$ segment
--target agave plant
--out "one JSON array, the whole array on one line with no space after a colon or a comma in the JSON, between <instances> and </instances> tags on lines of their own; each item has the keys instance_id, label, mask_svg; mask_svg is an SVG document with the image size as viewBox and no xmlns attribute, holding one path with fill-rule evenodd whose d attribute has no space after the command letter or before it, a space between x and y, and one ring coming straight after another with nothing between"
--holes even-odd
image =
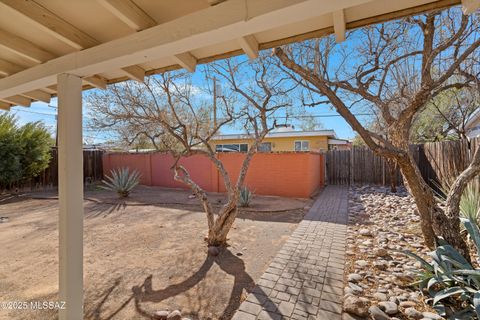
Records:
<instances>
[{"instance_id":1,"label":"agave plant","mask_svg":"<svg viewBox=\"0 0 480 320\"><path fill-rule=\"evenodd\" d=\"M246 187L242 187L240 190L239 199L239 206L242 207L249 207L250 204L253 197L253 192L251 191Z\"/></svg>"},{"instance_id":2,"label":"agave plant","mask_svg":"<svg viewBox=\"0 0 480 320\"><path fill-rule=\"evenodd\" d=\"M106 176L106 180L101 181L105 184L101 188L112 191L116 192L120 198L128 197L132 189L138 185L140 180L140 173L135 170L130 173L129 168L121 168L117 170L111 170L111 176Z\"/></svg>"},{"instance_id":3,"label":"agave plant","mask_svg":"<svg viewBox=\"0 0 480 320\"><path fill-rule=\"evenodd\" d=\"M437 248L428 254L432 262L428 262L419 256L411 252L405 251L406 254L414 258L420 262L423 268L419 273L419 280L415 283L423 293L425 293L430 297L427 301L432 303L433 308L437 311L438 314L448 319L480 319L480 269L475 269L459 252L446 242L440 239ZM462 217L461 221L471 238L479 254L480 254L480 231L477 224L473 221Z\"/></svg>"}]
</instances>

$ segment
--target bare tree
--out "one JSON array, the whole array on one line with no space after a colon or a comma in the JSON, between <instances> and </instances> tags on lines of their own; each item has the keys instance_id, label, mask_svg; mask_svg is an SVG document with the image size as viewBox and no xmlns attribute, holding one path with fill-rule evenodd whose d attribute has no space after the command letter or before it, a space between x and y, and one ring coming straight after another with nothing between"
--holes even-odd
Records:
<instances>
[{"instance_id":1,"label":"bare tree","mask_svg":"<svg viewBox=\"0 0 480 320\"><path fill-rule=\"evenodd\" d=\"M165 133L164 129L155 121L147 120L138 117L136 111L136 106L126 101L135 100L144 103L150 103L147 98L145 88L134 83L121 83L110 86L110 90L98 91L94 91L89 94L86 99L90 117L88 125L91 129L102 134L112 135L119 145L124 147L143 148L154 149L158 151L165 151L173 149L178 149L178 142L170 135ZM135 95L128 98L119 93L123 90ZM202 123L206 128L210 125L208 120ZM166 107L163 111L168 114Z\"/></svg>"},{"instance_id":2,"label":"bare tree","mask_svg":"<svg viewBox=\"0 0 480 320\"><path fill-rule=\"evenodd\" d=\"M289 90L283 83L290 79L286 78L280 79L272 73L279 72L272 63L273 57L264 56L253 62L238 58L215 63L206 69L208 79L214 74L223 85L223 92L217 104L218 122L211 121L211 106L192 92L193 85L189 76L182 72L166 73L149 79L145 84L127 83L121 86L115 85L111 86L109 103L110 113L144 127L158 127L176 143L175 147L168 150L175 157L175 163L172 168L175 180L182 182L188 186L201 203L207 218L208 226L207 242L209 246L221 246L226 244L228 234L236 218L240 191L244 185L248 168L259 144L274 127L272 118L277 111L291 104L288 94ZM253 141L245 155L238 177L234 181L217 155L211 140L222 128L235 123L241 123ZM209 199L206 191L201 188L198 181L192 179L187 169L180 162L181 158L199 154L207 157L215 166L223 179L228 196L226 203L216 212Z\"/></svg>"},{"instance_id":3,"label":"bare tree","mask_svg":"<svg viewBox=\"0 0 480 320\"><path fill-rule=\"evenodd\" d=\"M306 88L320 97L326 97L335 108L375 153L396 161L400 168L408 188L415 200L421 219L421 227L427 246L433 247L437 235L442 237L468 256L466 245L459 232L459 207L460 195L469 181L480 172L480 151L476 152L470 165L456 180L448 193L445 210L439 206L432 190L423 179L409 149L410 130L415 116L424 109L427 103L440 94L453 88L480 87L478 62L480 41L478 35L479 19L476 15L464 16L458 7L443 11L433 11L423 15L363 28L350 33L349 37L357 38L349 46L335 44L331 37L288 47L274 49L281 67ZM383 136L368 130L354 115L351 108L360 104L375 111L386 124L387 135Z\"/></svg>"}]
</instances>

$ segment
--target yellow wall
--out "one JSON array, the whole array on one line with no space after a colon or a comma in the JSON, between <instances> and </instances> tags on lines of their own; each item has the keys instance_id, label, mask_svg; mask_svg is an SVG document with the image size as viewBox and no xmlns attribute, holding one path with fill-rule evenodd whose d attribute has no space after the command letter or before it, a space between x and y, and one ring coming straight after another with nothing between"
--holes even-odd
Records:
<instances>
[{"instance_id":1,"label":"yellow wall","mask_svg":"<svg viewBox=\"0 0 480 320\"><path fill-rule=\"evenodd\" d=\"M309 145L310 151L318 152L319 151L328 151L328 136L318 136L314 137L310 136L304 137L289 137L267 138L264 139L263 142L272 142L272 151L278 152L279 151L294 151L294 142L300 140L305 141L309 141ZM214 146L218 144L233 144L248 143L249 149L252 143L252 139L227 139L225 140L211 141Z\"/></svg>"}]
</instances>

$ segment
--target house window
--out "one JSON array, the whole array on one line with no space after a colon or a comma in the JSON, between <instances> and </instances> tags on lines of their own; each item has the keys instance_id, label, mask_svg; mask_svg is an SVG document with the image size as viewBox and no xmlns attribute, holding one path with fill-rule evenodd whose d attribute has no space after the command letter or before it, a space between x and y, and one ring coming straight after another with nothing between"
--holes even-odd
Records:
<instances>
[{"instance_id":1,"label":"house window","mask_svg":"<svg viewBox=\"0 0 480 320\"><path fill-rule=\"evenodd\" d=\"M220 144L216 145L216 152L247 152L248 150L248 144Z\"/></svg>"},{"instance_id":2,"label":"house window","mask_svg":"<svg viewBox=\"0 0 480 320\"><path fill-rule=\"evenodd\" d=\"M294 146L294 150L297 151L309 151L309 141L295 141Z\"/></svg>"},{"instance_id":3,"label":"house window","mask_svg":"<svg viewBox=\"0 0 480 320\"><path fill-rule=\"evenodd\" d=\"M271 152L272 150L272 143L270 142L264 142L260 144L257 149L260 152Z\"/></svg>"}]
</instances>

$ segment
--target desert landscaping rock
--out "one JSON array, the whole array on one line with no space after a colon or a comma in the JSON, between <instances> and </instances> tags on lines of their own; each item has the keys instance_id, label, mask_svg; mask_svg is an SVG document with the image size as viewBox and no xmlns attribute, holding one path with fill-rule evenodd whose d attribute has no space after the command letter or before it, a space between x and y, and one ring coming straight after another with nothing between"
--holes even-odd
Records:
<instances>
[{"instance_id":1,"label":"desert landscaping rock","mask_svg":"<svg viewBox=\"0 0 480 320\"><path fill-rule=\"evenodd\" d=\"M375 306L371 306L369 309L369 312L371 316L374 320L387 320L391 319L387 314L382 311L379 307Z\"/></svg>"},{"instance_id":2,"label":"desert landscaping rock","mask_svg":"<svg viewBox=\"0 0 480 320\"><path fill-rule=\"evenodd\" d=\"M356 283L362 280L363 278L360 274L354 273L348 275L347 280L350 282Z\"/></svg>"},{"instance_id":3,"label":"desert landscaping rock","mask_svg":"<svg viewBox=\"0 0 480 320\"><path fill-rule=\"evenodd\" d=\"M364 291L361 287L353 283L349 282L348 284L349 286L352 290L354 294L361 293Z\"/></svg>"},{"instance_id":4,"label":"desert landscaping rock","mask_svg":"<svg viewBox=\"0 0 480 320\"><path fill-rule=\"evenodd\" d=\"M399 305L401 306L399 307L406 308L414 307L416 306L416 302L412 301L401 301Z\"/></svg>"},{"instance_id":5,"label":"desert landscaping rock","mask_svg":"<svg viewBox=\"0 0 480 320\"><path fill-rule=\"evenodd\" d=\"M419 319L423 318L423 317L422 313L415 309L416 308L411 307L410 308L406 308L404 312L406 316L407 316L414 319Z\"/></svg>"},{"instance_id":6,"label":"desert landscaping rock","mask_svg":"<svg viewBox=\"0 0 480 320\"><path fill-rule=\"evenodd\" d=\"M382 187L362 186L364 187L351 187L349 193L349 224L347 240L347 259L345 271L345 294L344 310L355 316L358 314L352 313L354 302L358 303L359 299L368 299L370 319L442 319L424 303L419 303L422 299L420 293L408 285L415 280L417 270L422 267L416 261L401 253L402 250L409 250L425 257L428 250L424 244L420 229L419 220L415 204L404 188L400 188L397 194L390 193L388 188ZM346 302L350 307L345 307Z\"/></svg>"},{"instance_id":7,"label":"desert landscaping rock","mask_svg":"<svg viewBox=\"0 0 480 320\"><path fill-rule=\"evenodd\" d=\"M370 230L368 229L360 229L359 232L360 235L365 236L372 236L372 234Z\"/></svg>"},{"instance_id":8,"label":"desert landscaping rock","mask_svg":"<svg viewBox=\"0 0 480 320\"><path fill-rule=\"evenodd\" d=\"M382 301L384 302L380 302L378 305L382 311L389 315L393 315L397 313L398 313L398 307L396 303L388 301Z\"/></svg>"},{"instance_id":9,"label":"desert landscaping rock","mask_svg":"<svg viewBox=\"0 0 480 320\"><path fill-rule=\"evenodd\" d=\"M388 256L388 251L386 249L382 248L378 248L377 250L376 248L375 255L379 257L383 257Z\"/></svg>"},{"instance_id":10,"label":"desert landscaping rock","mask_svg":"<svg viewBox=\"0 0 480 320\"><path fill-rule=\"evenodd\" d=\"M422 312L422 316L427 319L438 320L445 319L439 315L435 313L429 312Z\"/></svg>"},{"instance_id":11,"label":"desert landscaping rock","mask_svg":"<svg viewBox=\"0 0 480 320\"><path fill-rule=\"evenodd\" d=\"M168 315L169 315L169 311L163 310L161 311L156 311L154 314L153 318L159 320L166 320Z\"/></svg>"},{"instance_id":12,"label":"desert landscaping rock","mask_svg":"<svg viewBox=\"0 0 480 320\"><path fill-rule=\"evenodd\" d=\"M180 311L179 310L175 310L173 311L167 316L167 320L182 320L182 316Z\"/></svg>"},{"instance_id":13,"label":"desert landscaping rock","mask_svg":"<svg viewBox=\"0 0 480 320\"><path fill-rule=\"evenodd\" d=\"M373 298L377 299L379 301L387 301L388 299L387 295L385 293L377 292L373 294Z\"/></svg>"},{"instance_id":14,"label":"desert landscaping rock","mask_svg":"<svg viewBox=\"0 0 480 320\"><path fill-rule=\"evenodd\" d=\"M349 296L345 298L344 303L344 311L357 316L364 317L368 315L368 311L369 305L368 299L356 297L357 296Z\"/></svg>"}]
</instances>

